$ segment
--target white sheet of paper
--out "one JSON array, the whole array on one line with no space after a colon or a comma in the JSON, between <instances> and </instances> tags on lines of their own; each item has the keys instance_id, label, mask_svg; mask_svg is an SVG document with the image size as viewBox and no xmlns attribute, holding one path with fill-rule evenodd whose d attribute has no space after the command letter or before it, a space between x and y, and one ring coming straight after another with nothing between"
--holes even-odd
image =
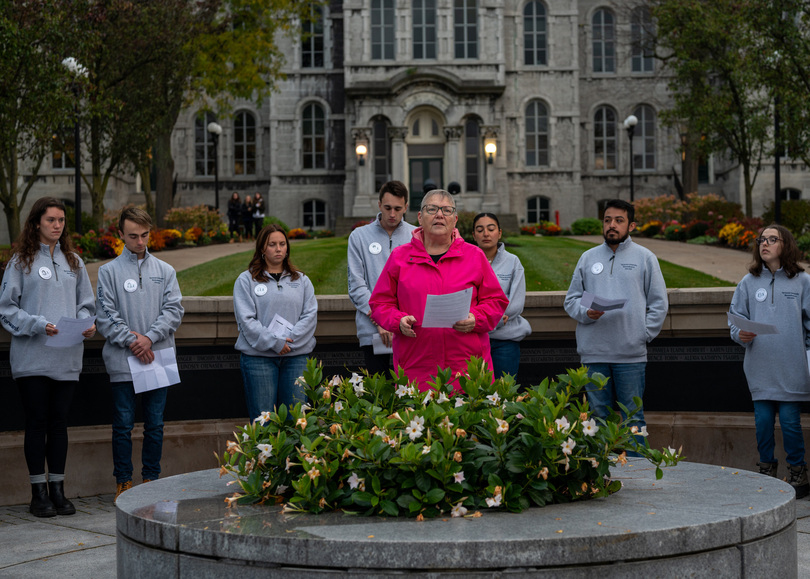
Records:
<instances>
[{"instance_id":1,"label":"white sheet of paper","mask_svg":"<svg viewBox=\"0 0 810 579\"><path fill-rule=\"evenodd\" d=\"M136 394L155 389L167 387L180 382L179 372L174 348L167 348L153 352L156 359L150 364L144 364L135 356L128 356L128 362L132 375L134 387Z\"/></svg>"},{"instance_id":2,"label":"white sheet of paper","mask_svg":"<svg viewBox=\"0 0 810 579\"><path fill-rule=\"evenodd\" d=\"M284 318L275 313L269 327L269 330L272 335L277 338L286 338L291 336L294 325Z\"/></svg>"},{"instance_id":3,"label":"white sheet of paper","mask_svg":"<svg viewBox=\"0 0 810 579\"><path fill-rule=\"evenodd\" d=\"M468 317L470 310L472 295L472 288L467 288L454 293L441 295L427 295L426 303L421 326L427 328L451 328L456 322L464 320Z\"/></svg>"},{"instance_id":4,"label":"white sheet of paper","mask_svg":"<svg viewBox=\"0 0 810 579\"><path fill-rule=\"evenodd\" d=\"M780 333L777 326L759 322L755 322L729 312L727 313L729 322L741 330L751 332L760 335L776 334Z\"/></svg>"},{"instance_id":5,"label":"white sheet of paper","mask_svg":"<svg viewBox=\"0 0 810 579\"><path fill-rule=\"evenodd\" d=\"M88 318L78 319L63 317L57 322L56 326L58 333L53 336L49 336L46 340L45 345L50 347L59 348L65 348L73 346L80 343L85 339L82 333L91 327L97 317L93 316Z\"/></svg>"},{"instance_id":6,"label":"white sheet of paper","mask_svg":"<svg viewBox=\"0 0 810 579\"><path fill-rule=\"evenodd\" d=\"M627 301L627 299L613 299L613 300L595 295L587 291L584 291L581 300L581 305L587 309L604 312L623 308Z\"/></svg>"},{"instance_id":7,"label":"white sheet of paper","mask_svg":"<svg viewBox=\"0 0 810 579\"><path fill-rule=\"evenodd\" d=\"M375 355L392 354L393 352L392 347L387 347L383 344L382 339L379 333L372 334L372 340L373 352Z\"/></svg>"}]
</instances>

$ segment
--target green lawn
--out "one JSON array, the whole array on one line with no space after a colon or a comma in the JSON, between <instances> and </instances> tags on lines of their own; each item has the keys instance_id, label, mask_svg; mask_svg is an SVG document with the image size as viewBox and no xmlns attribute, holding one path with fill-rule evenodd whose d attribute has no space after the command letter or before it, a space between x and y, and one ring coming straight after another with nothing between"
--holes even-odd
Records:
<instances>
[{"instance_id":1,"label":"green lawn","mask_svg":"<svg viewBox=\"0 0 810 579\"><path fill-rule=\"evenodd\" d=\"M521 236L504 239L508 250L520 258L526 271L526 291L543 291L566 290L579 256L593 244L564 237L539 237ZM294 241L291 245L293 263L312 279L317 295L347 294L347 238L327 238L312 240ZM237 276L246 269L252 255L250 251L219 259L179 272L178 278L182 293L186 295L211 296L232 296L233 284ZM660 261L667 288L700 287L731 287L736 285L691 269Z\"/></svg>"}]
</instances>

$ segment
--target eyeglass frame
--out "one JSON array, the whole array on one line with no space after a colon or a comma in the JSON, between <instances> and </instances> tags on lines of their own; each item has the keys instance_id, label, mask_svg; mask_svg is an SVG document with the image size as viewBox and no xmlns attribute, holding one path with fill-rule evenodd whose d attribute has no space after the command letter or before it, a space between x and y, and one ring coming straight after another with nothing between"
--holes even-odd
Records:
<instances>
[{"instance_id":1,"label":"eyeglass frame","mask_svg":"<svg viewBox=\"0 0 810 579\"><path fill-rule=\"evenodd\" d=\"M424 212L428 215L436 215L441 209L441 213L446 217L449 217L456 213L456 207L452 206L439 206L431 204L426 204L421 207L420 211ZM445 211L448 208L450 212Z\"/></svg>"},{"instance_id":2,"label":"eyeglass frame","mask_svg":"<svg viewBox=\"0 0 810 579\"><path fill-rule=\"evenodd\" d=\"M766 237L760 237L756 238L757 245L762 245L764 244L768 246L772 246L781 241L783 241L782 239L775 236L770 236Z\"/></svg>"}]
</instances>

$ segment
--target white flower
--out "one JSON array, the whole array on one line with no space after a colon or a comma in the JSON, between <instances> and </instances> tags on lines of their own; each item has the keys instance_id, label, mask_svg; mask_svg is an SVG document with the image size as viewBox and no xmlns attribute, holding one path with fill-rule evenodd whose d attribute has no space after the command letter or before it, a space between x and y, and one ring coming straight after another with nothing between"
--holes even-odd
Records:
<instances>
[{"instance_id":1,"label":"white flower","mask_svg":"<svg viewBox=\"0 0 810 579\"><path fill-rule=\"evenodd\" d=\"M594 436L598 432L599 428L596 424L595 419L590 419L592 420L587 420L582 422L583 428L583 433L587 436Z\"/></svg>"},{"instance_id":2,"label":"white flower","mask_svg":"<svg viewBox=\"0 0 810 579\"><path fill-rule=\"evenodd\" d=\"M562 431L566 431L570 426L570 424L566 417L561 417L563 418L557 419L555 420L558 430Z\"/></svg>"},{"instance_id":3,"label":"white flower","mask_svg":"<svg viewBox=\"0 0 810 579\"><path fill-rule=\"evenodd\" d=\"M431 447L427 445L423 445L421 452L424 455L429 453L431 449Z\"/></svg>"},{"instance_id":4,"label":"white flower","mask_svg":"<svg viewBox=\"0 0 810 579\"><path fill-rule=\"evenodd\" d=\"M347 481L351 489L356 489L363 485L364 485L364 479L358 477L356 473L353 472ZM364 490L361 487L360 490Z\"/></svg>"},{"instance_id":5,"label":"white flower","mask_svg":"<svg viewBox=\"0 0 810 579\"><path fill-rule=\"evenodd\" d=\"M500 506L501 504L502 495L499 493L494 496L495 497L489 498L487 498L486 501L487 506L491 508Z\"/></svg>"},{"instance_id":6,"label":"white flower","mask_svg":"<svg viewBox=\"0 0 810 579\"><path fill-rule=\"evenodd\" d=\"M506 433L509 429L509 425L507 421L496 418L495 419L498 425L496 429L496 433Z\"/></svg>"},{"instance_id":7,"label":"white flower","mask_svg":"<svg viewBox=\"0 0 810 579\"><path fill-rule=\"evenodd\" d=\"M451 432L453 425L449 420L449 416L445 416L441 422L440 421L439 427L445 429L449 432Z\"/></svg>"},{"instance_id":8,"label":"white flower","mask_svg":"<svg viewBox=\"0 0 810 579\"><path fill-rule=\"evenodd\" d=\"M464 400L460 397L462 396L456 396L455 398L455 402L454 407L457 408L465 404Z\"/></svg>"},{"instance_id":9,"label":"white flower","mask_svg":"<svg viewBox=\"0 0 810 579\"><path fill-rule=\"evenodd\" d=\"M284 485L278 485L278 487L276 489L276 494L280 495L284 493L288 488L288 486Z\"/></svg>"},{"instance_id":10,"label":"white flower","mask_svg":"<svg viewBox=\"0 0 810 579\"><path fill-rule=\"evenodd\" d=\"M422 435L423 429L416 421L417 420L412 420L409 424L405 429L406 433L412 441L418 439Z\"/></svg>"},{"instance_id":11,"label":"white flower","mask_svg":"<svg viewBox=\"0 0 810 579\"><path fill-rule=\"evenodd\" d=\"M435 391L431 390L428 390L424 398L422 404L426 406L428 402L433 399L435 395Z\"/></svg>"},{"instance_id":12,"label":"white flower","mask_svg":"<svg viewBox=\"0 0 810 579\"><path fill-rule=\"evenodd\" d=\"M599 463L596 459L592 458L590 460L591 465L595 468L598 468L599 464Z\"/></svg>"},{"instance_id":13,"label":"white flower","mask_svg":"<svg viewBox=\"0 0 810 579\"><path fill-rule=\"evenodd\" d=\"M335 402L334 407L337 412L339 412L343 410L343 405L342 401L339 400Z\"/></svg>"},{"instance_id":14,"label":"white flower","mask_svg":"<svg viewBox=\"0 0 810 579\"><path fill-rule=\"evenodd\" d=\"M353 372L349 381L352 385L354 389L355 394L358 396L362 395L365 391L363 385L363 376L359 375Z\"/></svg>"},{"instance_id":15,"label":"white flower","mask_svg":"<svg viewBox=\"0 0 810 579\"><path fill-rule=\"evenodd\" d=\"M242 438L243 442L249 440L249 437L247 433L245 432L242 433Z\"/></svg>"},{"instance_id":16,"label":"white flower","mask_svg":"<svg viewBox=\"0 0 810 579\"><path fill-rule=\"evenodd\" d=\"M377 436L383 437L387 436L386 432L382 429L378 429L374 434Z\"/></svg>"},{"instance_id":17,"label":"white flower","mask_svg":"<svg viewBox=\"0 0 810 579\"><path fill-rule=\"evenodd\" d=\"M330 386L335 387L340 385L341 383L341 377L338 375L334 375L329 383Z\"/></svg>"},{"instance_id":18,"label":"white flower","mask_svg":"<svg viewBox=\"0 0 810 579\"><path fill-rule=\"evenodd\" d=\"M520 413L518 413L515 415L517 419L521 420L525 417Z\"/></svg>"},{"instance_id":19,"label":"white flower","mask_svg":"<svg viewBox=\"0 0 810 579\"><path fill-rule=\"evenodd\" d=\"M297 385L304 387L307 385L305 380L303 376L298 376L300 377L296 378L295 383Z\"/></svg>"},{"instance_id":20,"label":"white flower","mask_svg":"<svg viewBox=\"0 0 810 579\"><path fill-rule=\"evenodd\" d=\"M264 462L271 457L273 448L271 444L258 444L257 447L261 452L259 459L260 462Z\"/></svg>"},{"instance_id":21,"label":"white flower","mask_svg":"<svg viewBox=\"0 0 810 579\"><path fill-rule=\"evenodd\" d=\"M264 426L271 418L271 413L267 411L264 411L256 419L260 424L262 426Z\"/></svg>"},{"instance_id":22,"label":"white flower","mask_svg":"<svg viewBox=\"0 0 810 579\"><path fill-rule=\"evenodd\" d=\"M467 513L467 509L464 506L463 507L461 501L452 507L451 512L452 517L462 517Z\"/></svg>"},{"instance_id":23,"label":"white flower","mask_svg":"<svg viewBox=\"0 0 810 579\"><path fill-rule=\"evenodd\" d=\"M388 438L387 436L384 440L390 447L395 448L397 443L397 439L393 438Z\"/></svg>"},{"instance_id":24,"label":"white flower","mask_svg":"<svg viewBox=\"0 0 810 579\"><path fill-rule=\"evenodd\" d=\"M449 399L445 394L444 392L440 392L438 397L436 401L440 404L449 401Z\"/></svg>"},{"instance_id":25,"label":"white flower","mask_svg":"<svg viewBox=\"0 0 810 579\"><path fill-rule=\"evenodd\" d=\"M631 432L632 434L641 436L645 437L649 435L647 430L647 426L642 426L640 429L639 427L635 425L631 427Z\"/></svg>"},{"instance_id":26,"label":"white flower","mask_svg":"<svg viewBox=\"0 0 810 579\"><path fill-rule=\"evenodd\" d=\"M500 403L500 398L497 392L494 393L494 394L486 396L486 398L491 402L489 403L495 406L496 406Z\"/></svg>"},{"instance_id":27,"label":"white flower","mask_svg":"<svg viewBox=\"0 0 810 579\"><path fill-rule=\"evenodd\" d=\"M407 390L407 394L412 397L414 397L416 393L416 390L414 386L410 384Z\"/></svg>"},{"instance_id":28,"label":"white flower","mask_svg":"<svg viewBox=\"0 0 810 579\"><path fill-rule=\"evenodd\" d=\"M562 452L567 455L571 455L576 445L575 441L569 437L568 440L562 443Z\"/></svg>"},{"instance_id":29,"label":"white flower","mask_svg":"<svg viewBox=\"0 0 810 579\"><path fill-rule=\"evenodd\" d=\"M463 471L461 471L454 474L454 480L456 483L460 483L464 481L465 480L465 476Z\"/></svg>"},{"instance_id":30,"label":"white flower","mask_svg":"<svg viewBox=\"0 0 810 579\"><path fill-rule=\"evenodd\" d=\"M317 462L317 457L308 454L305 456L305 460L311 464Z\"/></svg>"},{"instance_id":31,"label":"white flower","mask_svg":"<svg viewBox=\"0 0 810 579\"><path fill-rule=\"evenodd\" d=\"M412 419L412 423L416 423L420 428L424 428L425 419L423 416L419 416L417 415Z\"/></svg>"},{"instance_id":32,"label":"white flower","mask_svg":"<svg viewBox=\"0 0 810 579\"><path fill-rule=\"evenodd\" d=\"M292 465L293 464L288 456L287 458L286 456L286 466L285 471L288 472L289 472L290 468Z\"/></svg>"},{"instance_id":33,"label":"white flower","mask_svg":"<svg viewBox=\"0 0 810 579\"><path fill-rule=\"evenodd\" d=\"M405 385L400 384L397 388L395 392L396 395L400 398L404 397L408 392L408 390Z\"/></svg>"}]
</instances>

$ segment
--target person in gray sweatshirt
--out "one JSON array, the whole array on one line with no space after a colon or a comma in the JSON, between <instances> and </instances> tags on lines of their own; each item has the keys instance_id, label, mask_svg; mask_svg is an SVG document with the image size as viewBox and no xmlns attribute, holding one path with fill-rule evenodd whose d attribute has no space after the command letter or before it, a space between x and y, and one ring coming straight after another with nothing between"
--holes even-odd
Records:
<instances>
[{"instance_id":1,"label":"person in gray sweatshirt","mask_svg":"<svg viewBox=\"0 0 810 579\"><path fill-rule=\"evenodd\" d=\"M136 395L128 359L134 355L141 363L148 364L154 361L154 352L175 347L174 335L181 323L183 314L182 298L174 269L149 253L147 248L152 223L149 214L140 208L128 207L121 211L119 222L119 233L125 245L120 256L99 268L97 290L98 330L106 339L102 354L110 378L113 402L113 438L112 442L114 471L117 485L115 499L132 486L133 467L131 434L134 424L137 397L141 398L144 420L142 455L142 478L145 483L160 477L163 435L163 415L167 394L166 387L146 391Z\"/></svg>"},{"instance_id":2,"label":"person in gray sweatshirt","mask_svg":"<svg viewBox=\"0 0 810 579\"><path fill-rule=\"evenodd\" d=\"M58 334L56 325L62 317L84 319L92 317L95 312L92 288L83 262L73 250L65 219L65 206L56 198L44 197L37 200L31 209L15 246L15 252L6 266L0 291L0 320L4 328L11 333L10 360L12 375L18 388L25 415L24 453L32 489L32 500L28 510L36 517L75 514L75 507L64 495L65 466L68 447L67 417L74 391L82 369L83 343L61 348L47 346L49 338ZM82 333L86 339L95 335L95 324Z\"/></svg>"},{"instance_id":3,"label":"person in gray sweatshirt","mask_svg":"<svg viewBox=\"0 0 810 579\"><path fill-rule=\"evenodd\" d=\"M390 354L375 355L373 351L373 336L379 335L380 343L390 349L392 342L392 334L374 323L371 317L369 299L384 266L393 249L410 241L416 227L403 220L408 208L408 190L404 183L397 181L388 181L380 187L378 206L380 211L374 221L364 226L359 227L350 234L348 245L348 294L356 310L356 320L357 336L364 355L366 369L371 373L385 373L392 367Z\"/></svg>"},{"instance_id":4,"label":"person in gray sweatshirt","mask_svg":"<svg viewBox=\"0 0 810 579\"><path fill-rule=\"evenodd\" d=\"M241 352L240 362L249 417L252 422L264 411L275 411L280 404L292 408L297 402L306 403L306 395L298 380L306 368L307 356L313 351L316 341L314 335L317 322L317 303L313 285L308 277L291 263L289 242L286 233L281 227L271 224L261 230L256 241L256 248L247 270L241 273L235 282L233 291L234 311L239 332L235 348Z\"/></svg>"},{"instance_id":5,"label":"person in gray sweatshirt","mask_svg":"<svg viewBox=\"0 0 810 579\"><path fill-rule=\"evenodd\" d=\"M633 416L633 423L646 435L646 426L642 408L636 408L632 397L643 398L647 357L647 344L659 334L665 320L668 309L668 299L664 281L657 258L652 252L634 243L629 234L635 228L633 204L617 199L607 201L603 221L604 243L583 253L576 266L565 300L564 307L569 316L578 322L576 330L577 348L583 365L587 366L590 374L599 373L609 378L606 388L587 392L590 407L597 417L605 418L617 401L624 405ZM582 298L585 291L595 296L609 300L627 299L623 308L606 311L582 305Z\"/></svg>"},{"instance_id":6,"label":"person in gray sweatshirt","mask_svg":"<svg viewBox=\"0 0 810 579\"><path fill-rule=\"evenodd\" d=\"M810 401L810 375L807 356L810 349L810 277L798 263L803 257L792 234L784 226L772 224L762 230L753 251L753 260L748 273L736 287L729 312L743 319L777 326L779 333L758 335L729 321L731 338L745 348L744 371L753 400L760 473L777 477L778 462L774 454L775 442L774 432L775 418L778 411L789 475L788 482L794 487L797 499L810 494L805 457L805 449L801 420L801 403Z\"/></svg>"},{"instance_id":7,"label":"person in gray sweatshirt","mask_svg":"<svg viewBox=\"0 0 810 579\"><path fill-rule=\"evenodd\" d=\"M528 321L521 316L524 307L526 290L524 269L518 257L506 251L504 245L501 241L502 231L497 216L491 213L480 213L473 219L473 236L476 243L482 250L490 263L509 302L502 319L493 331L489 333L494 375L496 379L506 373L516 377L519 369L520 357L520 342L533 331Z\"/></svg>"}]
</instances>

